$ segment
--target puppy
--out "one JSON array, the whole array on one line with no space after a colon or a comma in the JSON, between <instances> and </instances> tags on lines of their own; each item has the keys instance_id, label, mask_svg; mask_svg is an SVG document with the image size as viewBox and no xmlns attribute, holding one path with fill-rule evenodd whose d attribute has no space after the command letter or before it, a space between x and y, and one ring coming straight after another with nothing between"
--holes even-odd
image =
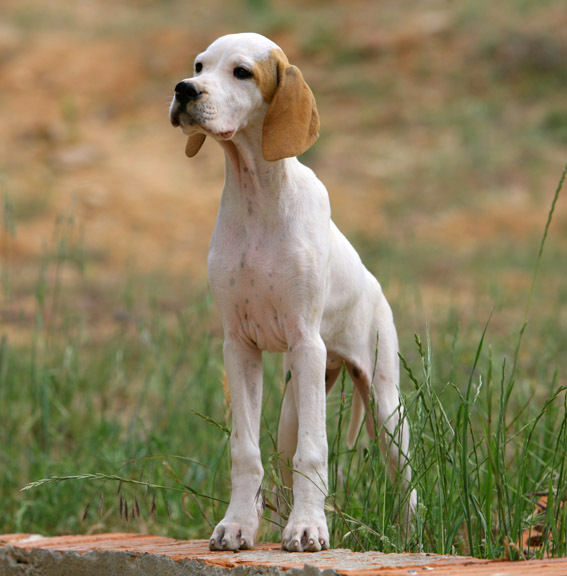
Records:
<instances>
[{"instance_id":1,"label":"puppy","mask_svg":"<svg viewBox=\"0 0 567 576\"><path fill-rule=\"evenodd\" d=\"M407 461L409 437L399 396L399 369L397 336L391 309L377 280L364 266L355 250L331 220L328 192L312 171L297 160L318 138L319 120L315 100L299 69L291 64L277 44L258 34L234 34L219 38L195 59L194 76L177 83L170 109L170 122L187 134L186 156L194 157L208 135L219 143L225 152L225 182L208 258L209 285L221 315L224 332L224 360L232 404L232 491L228 510L210 538L211 550L235 550L253 547L262 512L261 489L263 470L258 440L262 397L262 351L283 352L286 384L278 433L278 448L290 469L287 480L293 484L293 507L282 537L282 548L292 551L316 551L330 547L324 508L327 486L326 396L345 365L354 383L353 403L348 442L353 445L366 412L367 431L374 436L377 422L382 448L387 455L390 473L408 486L412 475ZM416 495L412 490L408 506L411 511L416 507ZM376 407L374 416L367 409L371 406Z\"/></svg>"}]
</instances>

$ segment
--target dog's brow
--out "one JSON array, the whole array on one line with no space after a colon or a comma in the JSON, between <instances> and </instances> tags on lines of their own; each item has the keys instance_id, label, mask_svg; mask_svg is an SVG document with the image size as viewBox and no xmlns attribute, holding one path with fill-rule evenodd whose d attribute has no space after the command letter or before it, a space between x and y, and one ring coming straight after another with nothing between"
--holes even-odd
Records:
<instances>
[{"instance_id":1,"label":"dog's brow","mask_svg":"<svg viewBox=\"0 0 567 576\"><path fill-rule=\"evenodd\" d=\"M246 55L236 54L231 56L229 63L232 66L240 66L244 67L248 69L252 69L257 60Z\"/></svg>"}]
</instances>

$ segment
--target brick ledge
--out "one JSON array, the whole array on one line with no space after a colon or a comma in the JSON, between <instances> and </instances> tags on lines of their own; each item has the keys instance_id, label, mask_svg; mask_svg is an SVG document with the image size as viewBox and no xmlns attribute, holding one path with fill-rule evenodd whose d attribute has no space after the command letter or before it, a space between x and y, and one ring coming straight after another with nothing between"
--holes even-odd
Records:
<instances>
[{"instance_id":1,"label":"brick ledge","mask_svg":"<svg viewBox=\"0 0 567 576\"><path fill-rule=\"evenodd\" d=\"M534 560L523 562L488 561L464 557L423 554L384 554L376 552L356 553L341 548L317 553L290 553L282 551L277 544L260 544L254 550L238 552L212 552L208 550L208 540L187 541L149 535L119 533L98 535L47 537L25 534L0 535L0 575L5 576L92 576L100 574L134 576L227 576L232 573L236 576L337 576L399 576L403 575L462 576L567 576L567 559Z\"/></svg>"}]
</instances>

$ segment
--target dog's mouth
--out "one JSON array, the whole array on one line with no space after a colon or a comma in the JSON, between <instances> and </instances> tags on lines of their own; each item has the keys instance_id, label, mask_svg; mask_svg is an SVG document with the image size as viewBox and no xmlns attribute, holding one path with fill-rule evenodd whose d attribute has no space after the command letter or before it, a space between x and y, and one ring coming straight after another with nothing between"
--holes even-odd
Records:
<instances>
[{"instance_id":1,"label":"dog's mouth","mask_svg":"<svg viewBox=\"0 0 567 576\"><path fill-rule=\"evenodd\" d=\"M174 101L172 104L170 111L170 121L172 126L181 128L186 135L191 135L197 132L204 133L220 140L225 141L232 139L236 132L236 129L220 130L216 130L211 127L207 126L205 122L201 122L188 112L185 107Z\"/></svg>"},{"instance_id":2,"label":"dog's mouth","mask_svg":"<svg viewBox=\"0 0 567 576\"><path fill-rule=\"evenodd\" d=\"M213 135L218 137L223 140L230 140L234 135L236 131L237 130L231 129L233 130L229 130L221 132L213 133Z\"/></svg>"}]
</instances>

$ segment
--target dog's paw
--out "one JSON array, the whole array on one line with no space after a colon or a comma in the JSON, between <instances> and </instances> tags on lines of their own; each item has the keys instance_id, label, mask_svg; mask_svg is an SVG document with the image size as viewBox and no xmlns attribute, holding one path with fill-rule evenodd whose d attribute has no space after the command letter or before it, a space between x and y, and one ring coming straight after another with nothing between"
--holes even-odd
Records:
<instances>
[{"instance_id":1,"label":"dog's paw","mask_svg":"<svg viewBox=\"0 0 567 576\"><path fill-rule=\"evenodd\" d=\"M209 544L210 550L231 550L235 551L249 549L254 546L254 542L255 530L240 523L234 522L229 522L221 521L216 527L210 539Z\"/></svg>"},{"instance_id":2,"label":"dog's paw","mask_svg":"<svg viewBox=\"0 0 567 576\"><path fill-rule=\"evenodd\" d=\"M282 548L291 552L314 552L329 549L329 534L325 518L318 522L295 522L291 517L284 531L282 539Z\"/></svg>"}]
</instances>

